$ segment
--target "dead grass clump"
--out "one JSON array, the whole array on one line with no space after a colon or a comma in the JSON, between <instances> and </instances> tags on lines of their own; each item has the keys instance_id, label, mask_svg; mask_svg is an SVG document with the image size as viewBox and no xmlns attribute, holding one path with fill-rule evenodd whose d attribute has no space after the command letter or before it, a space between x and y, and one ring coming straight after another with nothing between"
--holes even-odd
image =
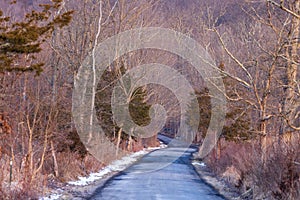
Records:
<instances>
[{"instance_id":1,"label":"dead grass clump","mask_svg":"<svg viewBox=\"0 0 300 200\"><path fill-rule=\"evenodd\" d=\"M265 196L271 199L300 199L300 167L299 163L300 157L300 145L297 147L291 147L287 149L284 147L277 146L270 149L270 155L263 164L260 160L256 160L253 164L254 166L252 172L254 183L257 187L255 192L258 197Z\"/></svg>"},{"instance_id":2,"label":"dead grass clump","mask_svg":"<svg viewBox=\"0 0 300 200\"><path fill-rule=\"evenodd\" d=\"M84 166L86 171L91 172L95 172L99 171L103 166L104 168L104 165L94 157L92 155L88 154L87 154L84 159Z\"/></svg>"},{"instance_id":3,"label":"dead grass clump","mask_svg":"<svg viewBox=\"0 0 300 200\"><path fill-rule=\"evenodd\" d=\"M278 140L277 143L270 145L266 155L268 155L264 161L262 158L259 143L257 142L248 142L236 144L226 142L223 146L219 159L212 153L206 160L209 167L217 174L222 177L234 186L239 189L241 193L248 193L252 196L247 196L247 198L258 199L276 199L280 200L289 199L300 199L300 142L293 141L293 145L278 145Z\"/></svg>"},{"instance_id":4,"label":"dead grass clump","mask_svg":"<svg viewBox=\"0 0 300 200\"><path fill-rule=\"evenodd\" d=\"M82 158L77 154L75 154L69 151L64 151L66 152L61 152L57 153L57 158L59 175L58 180L62 182L65 182L76 179L78 176L82 176L87 175L87 174L84 168Z\"/></svg>"}]
</instances>

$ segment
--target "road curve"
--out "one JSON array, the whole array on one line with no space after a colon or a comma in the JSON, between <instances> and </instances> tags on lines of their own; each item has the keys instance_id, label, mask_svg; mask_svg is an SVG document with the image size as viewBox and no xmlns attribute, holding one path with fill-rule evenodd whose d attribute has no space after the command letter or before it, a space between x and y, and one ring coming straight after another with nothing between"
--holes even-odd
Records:
<instances>
[{"instance_id":1,"label":"road curve","mask_svg":"<svg viewBox=\"0 0 300 200\"><path fill-rule=\"evenodd\" d=\"M92 196L87 199L94 200L98 199L101 200L172 200L181 199L194 200L192 199L201 200L219 200L223 199L218 193L200 179L190 162L191 154L196 150L191 148L185 149L178 147L168 147L168 148L157 150L150 153L145 156L136 163L124 171L115 176L109 180L101 187L97 189Z\"/></svg>"}]
</instances>

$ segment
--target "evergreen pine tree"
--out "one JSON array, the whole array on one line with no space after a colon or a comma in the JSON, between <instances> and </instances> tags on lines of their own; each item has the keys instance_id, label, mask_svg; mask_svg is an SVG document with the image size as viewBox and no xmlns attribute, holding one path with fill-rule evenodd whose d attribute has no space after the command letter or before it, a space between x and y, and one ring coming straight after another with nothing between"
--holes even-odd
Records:
<instances>
[{"instance_id":1,"label":"evergreen pine tree","mask_svg":"<svg viewBox=\"0 0 300 200\"><path fill-rule=\"evenodd\" d=\"M41 10L39 11L33 10L25 14L24 20L18 21L13 21L10 17L4 16L3 10L0 10L0 72L13 71L23 72L32 71L38 75L42 72L44 63L35 61L36 59L35 55L42 51L41 45L51 34L56 28L61 28L69 24L71 20L73 11L63 12L54 16L57 12L61 5L62 0L53 0L48 4L40 4ZM24 64L18 64L22 60Z\"/></svg>"}]
</instances>

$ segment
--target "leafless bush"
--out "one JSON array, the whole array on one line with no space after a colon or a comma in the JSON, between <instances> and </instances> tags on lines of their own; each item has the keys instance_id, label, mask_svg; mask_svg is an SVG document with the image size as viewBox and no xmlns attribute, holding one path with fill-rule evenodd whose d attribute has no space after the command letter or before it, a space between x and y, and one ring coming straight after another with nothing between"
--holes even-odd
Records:
<instances>
[{"instance_id":1,"label":"leafless bush","mask_svg":"<svg viewBox=\"0 0 300 200\"><path fill-rule=\"evenodd\" d=\"M84 166L85 170L89 171L90 172L96 172L100 170L104 165L97 160L96 158L89 154L88 153L84 159Z\"/></svg>"},{"instance_id":2,"label":"leafless bush","mask_svg":"<svg viewBox=\"0 0 300 200\"><path fill-rule=\"evenodd\" d=\"M274 145L270 150L270 155L264 163L257 159L253 161L252 174L254 183L257 187L257 195L260 196L264 193L268 198L273 199L299 199L300 195L299 193L300 189L299 185L300 183L299 175L300 173L300 166L298 162L300 158L299 153L299 142L297 147L292 145L290 146L284 146Z\"/></svg>"},{"instance_id":3,"label":"leafless bush","mask_svg":"<svg viewBox=\"0 0 300 200\"><path fill-rule=\"evenodd\" d=\"M57 154L57 159L59 166L60 172L59 170L59 175L58 179L63 182L64 182L76 179L78 176L82 176L85 175L84 171L83 171L81 163L82 163L82 158L77 154L71 153L70 151L68 152L61 152Z\"/></svg>"},{"instance_id":4,"label":"leafless bush","mask_svg":"<svg viewBox=\"0 0 300 200\"><path fill-rule=\"evenodd\" d=\"M16 162L13 162L13 164L11 174L11 178L13 179L10 179L10 159L6 156L0 160L1 171L0 174L0 199L13 199L11 200L18 199L37 199L38 195L38 194L44 187L46 182L44 177L42 174L38 174L36 178L31 180L29 174L25 174L16 166ZM24 177L27 176L29 177Z\"/></svg>"},{"instance_id":5,"label":"leafless bush","mask_svg":"<svg viewBox=\"0 0 300 200\"><path fill-rule=\"evenodd\" d=\"M235 180L235 182L231 181L231 185L238 187L241 193L252 190L253 196L250 198L257 199L265 199L263 198L272 199L299 199L300 195L300 167L299 163L300 157L300 147L299 138L296 138L289 143L279 142L275 140L269 145L268 154L269 156L263 161L261 157L261 152L257 151L259 144L258 142L247 142L239 144L228 142L224 143L221 153L220 159L216 159L213 153L207 158L207 163L215 173L221 176L226 172L226 175L230 177L239 173L240 177L235 177L231 179L225 179L228 181ZM240 178L240 184L236 185L236 178ZM230 170L238 173L227 174L230 172L229 168L235 170Z\"/></svg>"}]
</instances>

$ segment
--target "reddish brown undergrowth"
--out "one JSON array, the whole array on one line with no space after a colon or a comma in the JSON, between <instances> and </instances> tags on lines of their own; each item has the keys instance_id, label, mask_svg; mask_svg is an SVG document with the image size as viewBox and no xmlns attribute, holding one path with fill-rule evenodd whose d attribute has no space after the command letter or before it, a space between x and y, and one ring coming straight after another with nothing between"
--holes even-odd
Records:
<instances>
[{"instance_id":1,"label":"reddish brown undergrowth","mask_svg":"<svg viewBox=\"0 0 300 200\"><path fill-rule=\"evenodd\" d=\"M269 144L268 151L267 150L268 157L262 160L261 152L257 150L260 149L259 142L251 141L241 143L229 142L223 142L223 146L219 157L213 152L206 160L209 166L216 174L234 187L239 189L243 198L258 199L300 199L300 139L295 137L292 141L287 142L282 140L273 139Z\"/></svg>"}]
</instances>

